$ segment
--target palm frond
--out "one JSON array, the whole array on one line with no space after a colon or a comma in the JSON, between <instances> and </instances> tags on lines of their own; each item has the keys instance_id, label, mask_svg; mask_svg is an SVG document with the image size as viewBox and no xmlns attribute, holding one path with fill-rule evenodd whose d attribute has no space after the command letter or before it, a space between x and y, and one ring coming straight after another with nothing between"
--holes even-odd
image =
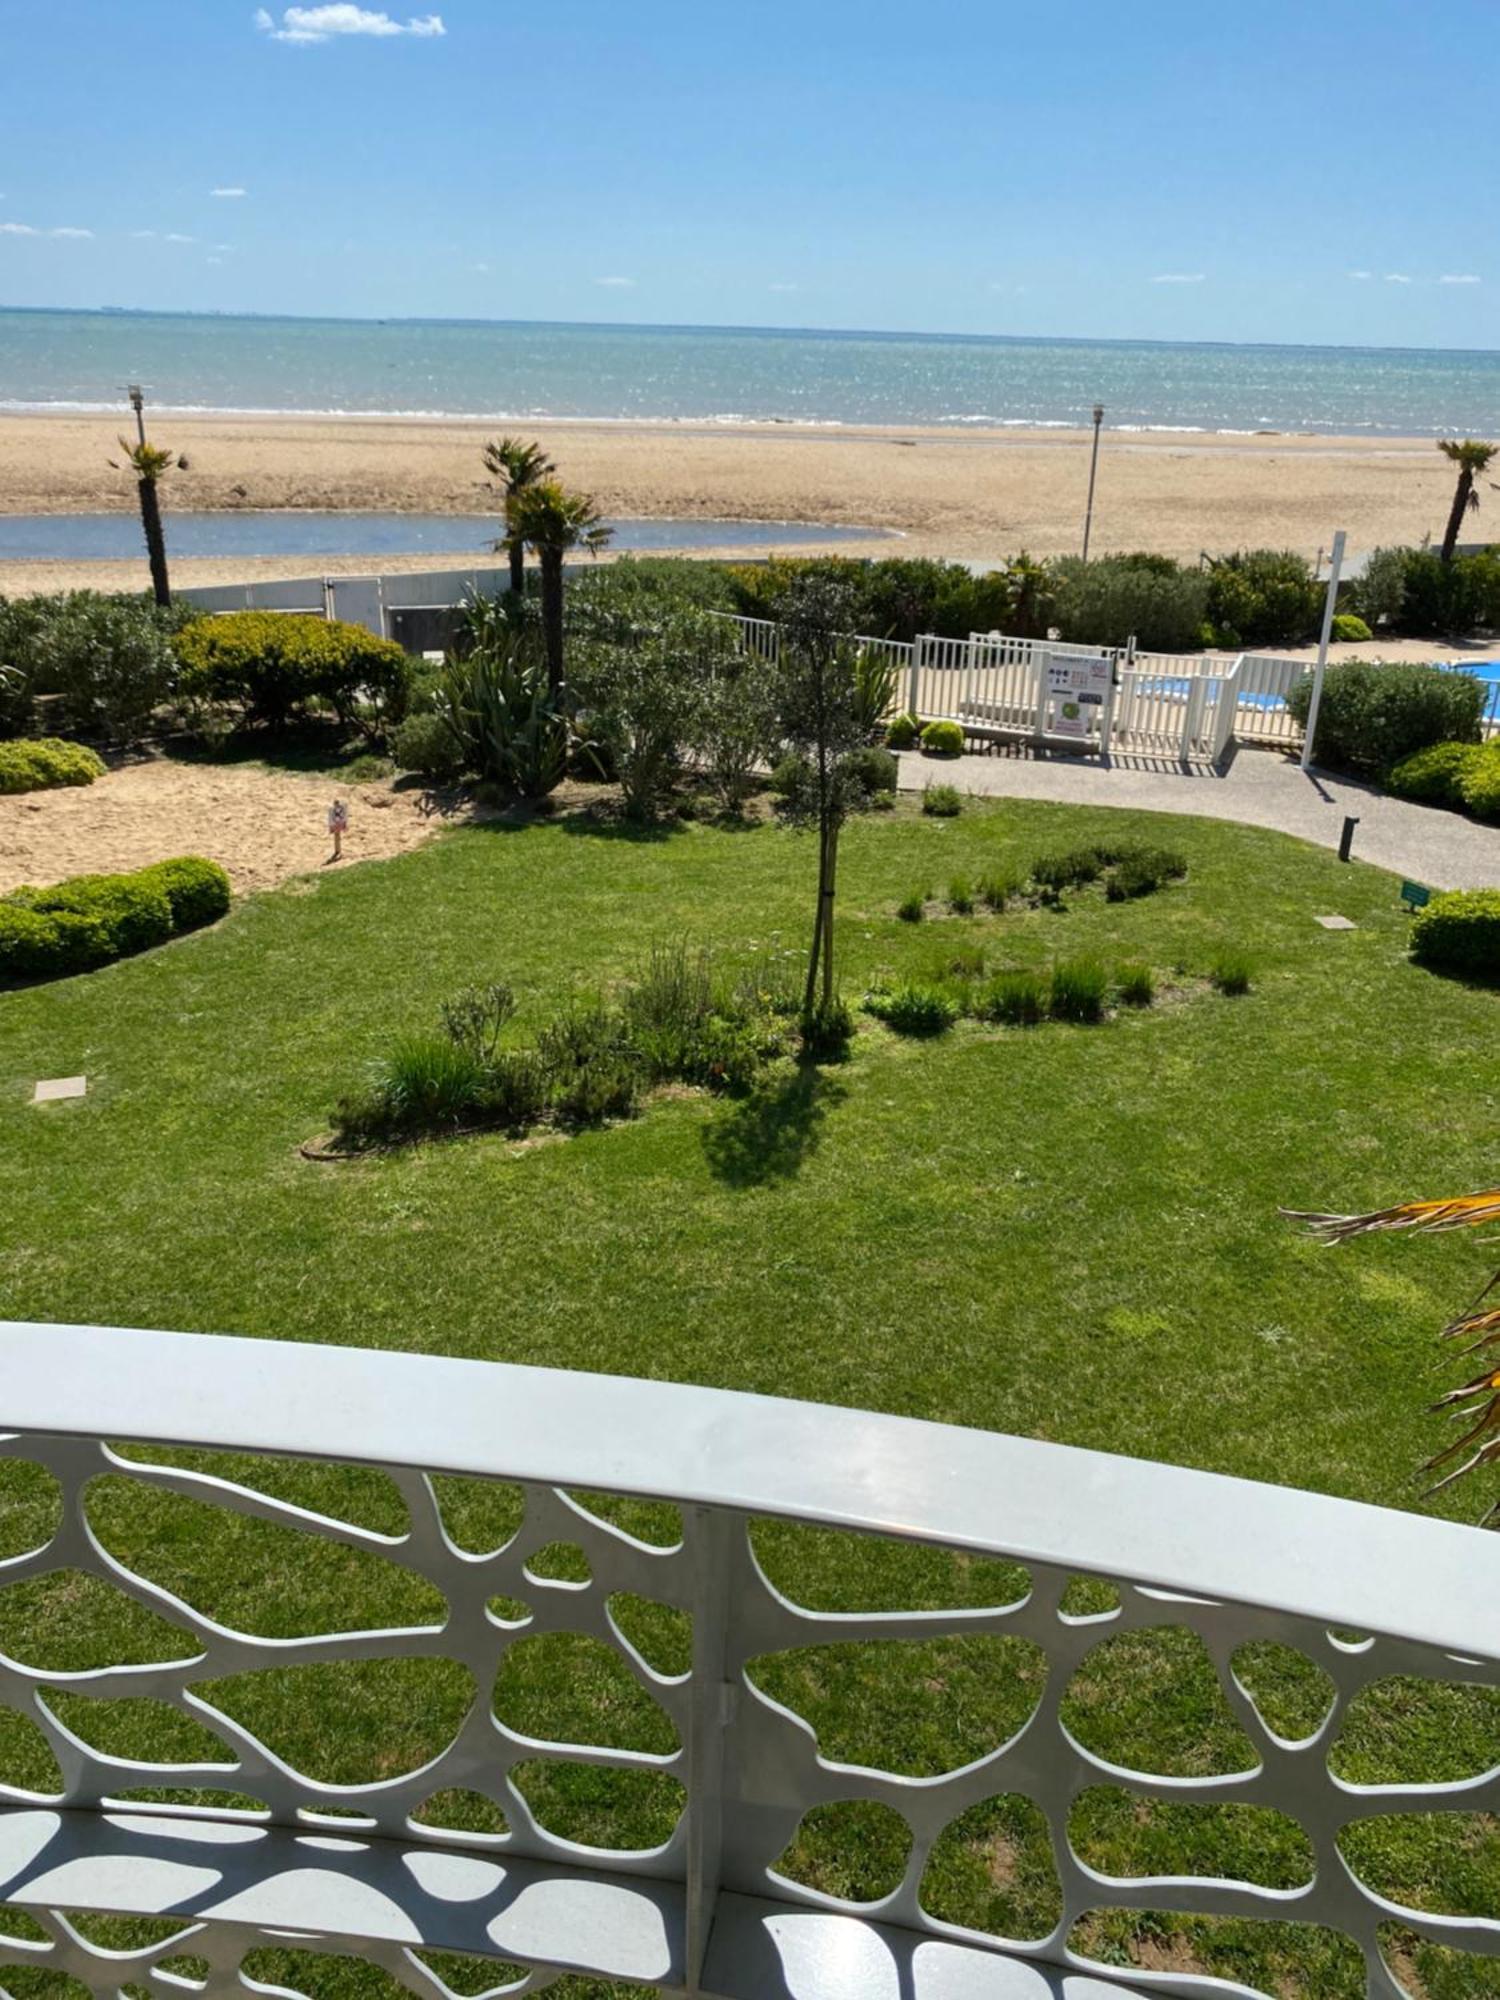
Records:
<instances>
[{"instance_id":1,"label":"palm frond","mask_svg":"<svg viewBox=\"0 0 1500 2000\"><path fill-rule=\"evenodd\" d=\"M1500 1188L1469 1195L1403 1203L1382 1210L1352 1215L1327 1214L1281 1209L1281 1214L1288 1220L1303 1223L1321 1241L1331 1244L1376 1231L1408 1230L1418 1234L1478 1226L1500 1219Z\"/></svg>"}]
</instances>

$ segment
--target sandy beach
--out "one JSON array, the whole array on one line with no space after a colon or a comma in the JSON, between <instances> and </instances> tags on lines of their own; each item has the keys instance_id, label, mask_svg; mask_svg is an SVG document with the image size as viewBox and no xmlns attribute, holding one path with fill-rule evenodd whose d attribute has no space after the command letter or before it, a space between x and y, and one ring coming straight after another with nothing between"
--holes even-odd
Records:
<instances>
[{"instance_id":1,"label":"sandy beach","mask_svg":"<svg viewBox=\"0 0 1500 2000\"><path fill-rule=\"evenodd\" d=\"M1083 432L544 422L534 429L571 485L588 490L614 516L716 517L861 525L886 532L872 549L994 561L1023 547L1040 556L1077 550L1087 487L1089 435ZM1148 547L1184 559L1249 545L1292 546L1313 558L1343 526L1353 551L1440 533L1453 488L1450 470L1429 439L1343 439L1314 436L1151 435L1104 432L1092 544L1097 552ZM153 440L186 454L190 465L167 482L168 536L172 511L283 508L471 513L492 504L479 453L493 426L456 421L163 416L152 425ZM109 416L49 414L0 416L0 511L19 514L133 511L132 483L108 465L122 422ZM372 558L182 559L173 574L184 585L280 576L368 572ZM143 583L144 563L0 562L0 592ZM436 567L443 558L429 551L409 560L378 558L385 571ZM1475 531L1500 530L1500 502L1487 503Z\"/></svg>"}]
</instances>

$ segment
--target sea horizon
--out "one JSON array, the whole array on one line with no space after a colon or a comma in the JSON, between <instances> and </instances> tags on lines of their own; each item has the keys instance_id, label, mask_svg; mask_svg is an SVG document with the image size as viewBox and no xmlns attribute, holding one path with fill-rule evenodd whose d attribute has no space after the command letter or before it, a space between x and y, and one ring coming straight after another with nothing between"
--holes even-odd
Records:
<instances>
[{"instance_id":1,"label":"sea horizon","mask_svg":"<svg viewBox=\"0 0 1500 2000\"><path fill-rule=\"evenodd\" d=\"M1500 350L807 328L426 317L351 317L0 306L0 412L93 414L119 410L126 379L143 380L153 407L167 414L426 421L646 423L812 428L887 426L1061 430L1087 427L1097 401L1110 431L1243 436L1270 434L1425 438L1500 432Z\"/></svg>"}]
</instances>

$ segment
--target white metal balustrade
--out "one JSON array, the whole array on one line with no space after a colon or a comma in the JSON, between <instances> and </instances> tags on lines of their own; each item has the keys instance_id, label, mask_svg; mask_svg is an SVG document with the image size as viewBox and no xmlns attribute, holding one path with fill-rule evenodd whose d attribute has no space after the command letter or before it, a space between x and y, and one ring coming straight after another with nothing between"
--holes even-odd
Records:
<instances>
[{"instance_id":1,"label":"white metal balustrade","mask_svg":"<svg viewBox=\"0 0 1500 2000\"><path fill-rule=\"evenodd\" d=\"M64 1675L28 1663L15 1636L0 1661L5 1701L41 1725L63 1777L56 1795L0 1787L0 1899L34 1914L48 1942L0 1936L0 1964L67 1971L104 1999L126 1979L163 1994L243 1992L246 1951L271 1941L369 1958L418 1991L449 1994L421 1949L484 1955L528 1968L506 1992L540 1992L567 1971L724 2000L1071 2000L1132 1988L1205 1997L1227 1991L1218 1980L1094 1964L1069 1943L1077 1919L1098 1906L1266 1917L1325 1925L1356 1941L1374 2000L1403 1995L1378 1939L1384 1921L1470 1952L1500 1955L1500 1922L1401 1909L1359 1881L1338 1850L1343 1826L1388 1812L1500 1810L1500 1766L1466 1783L1353 1784L1330 1771L1328 1751L1359 1691L1396 1674L1500 1686L1500 1538L1409 1514L1054 1445L879 1415L674 1385L384 1352L82 1327L2 1324L4 1453L45 1466L61 1486L61 1523L41 1545L0 1566L3 1585L71 1569L99 1578L190 1634L185 1658L140 1665L138 1654ZM383 1555L440 1592L444 1615L421 1626L274 1640L229 1629L106 1549L90 1523L85 1491L101 1472L299 1530L315 1543ZM746 1663L785 1648L954 1634L1017 1634L1046 1655L1045 1684L1028 1722L991 1754L932 1780L840 1765L821 1753L810 1725L756 1689ZM479 1693L451 1744L424 1767L353 1787L316 1781L211 1702L200 1683L265 1666L438 1655L463 1665ZM1199 1634L1254 1751L1253 1769L1201 1779L1119 1769L1083 1748L1063 1723L1062 1698L1085 1656L1115 1634L1171 1625ZM1083 1789L1124 1784L1144 1799L1272 1806L1307 1830L1317 1871L1299 1890L1201 1877L1113 1880L1085 1864L1069 1843L1069 1810ZM1026 1594L996 1608L837 1616L804 1609L774 1588L757 1563L748 1525L763 1516L859 1531L1023 1564ZM537 1632L581 1632L603 1642L677 1726L681 1749L660 1758L528 1739L501 1724L486 1698L506 1649ZM975 1802L1015 1792L1036 1802L1049 1828L1063 1908L1050 1936L1019 1945L936 1921L921 1904L922 1870L940 1832ZM540 1826L513 1778L518 1763L536 1757L671 1772L686 1791L685 1812L665 1845L644 1854L580 1848ZM121 1443L284 1455L381 1469L405 1498L410 1526L394 1535L306 1511L251 1484L119 1453ZM883 1802L911 1829L911 1858L898 1889L861 1908L786 1880L775 1866L810 1807L848 1798ZM236 1761L165 1766L91 1748L48 1704L57 1685L77 1694L154 1697L213 1727ZM1323 1668L1335 1689L1331 1711L1304 1742L1271 1731L1232 1665L1238 1648L1260 1639L1295 1647ZM433 1481L442 1473L519 1482L526 1515L511 1542L478 1556L450 1539ZM675 1606L692 1620L691 1671L661 1675L629 1645L609 1609L619 1590ZM577 1488L669 1500L681 1511L682 1540L668 1549L638 1541L573 1497ZM505 1835L439 1832L413 1815L443 1787L478 1788L504 1804ZM69 1911L181 1920L168 1940L124 1951L89 1942ZM229 1785L263 1801L255 1812L128 1803L138 1786ZM584 1550L590 1583L548 1581L530 1564L559 1538ZM1114 1580L1116 1609L1075 1616L1063 1594L1077 1572ZM524 1595L527 1622L503 1623L493 1600ZM169 1963L187 1952L208 1962L200 1985Z\"/></svg>"}]
</instances>

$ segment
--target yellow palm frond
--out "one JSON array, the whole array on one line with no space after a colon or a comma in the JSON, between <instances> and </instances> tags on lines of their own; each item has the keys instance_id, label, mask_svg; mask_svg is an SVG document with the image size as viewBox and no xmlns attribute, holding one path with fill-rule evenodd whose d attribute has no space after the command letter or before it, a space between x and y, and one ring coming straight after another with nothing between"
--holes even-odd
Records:
<instances>
[{"instance_id":1,"label":"yellow palm frond","mask_svg":"<svg viewBox=\"0 0 1500 2000\"><path fill-rule=\"evenodd\" d=\"M1469 1195L1403 1203L1382 1210L1354 1215L1324 1214L1283 1209L1281 1213L1289 1220L1303 1223L1321 1240L1330 1244L1375 1231L1406 1230L1421 1233L1480 1226L1490 1221L1500 1221L1500 1188Z\"/></svg>"}]
</instances>

